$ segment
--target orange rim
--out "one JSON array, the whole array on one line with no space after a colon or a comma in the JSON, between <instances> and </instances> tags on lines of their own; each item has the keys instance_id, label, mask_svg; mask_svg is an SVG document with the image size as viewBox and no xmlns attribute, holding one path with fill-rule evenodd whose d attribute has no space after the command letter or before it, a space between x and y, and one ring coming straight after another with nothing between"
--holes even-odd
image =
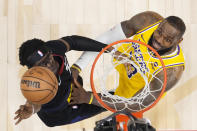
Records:
<instances>
[{"instance_id":1,"label":"orange rim","mask_svg":"<svg viewBox=\"0 0 197 131\"><path fill-rule=\"evenodd\" d=\"M97 93L95 89L94 82L94 78L93 74L94 72L95 66L99 58L104 52L105 50L114 45L121 43L127 42L131 42L138 43L147 47L153 51L159 59L161 62L163 68L164 76L163 87L161 92L158 98L148 107L147 107L144 109L138 112L133 112L134 115L136 115L142 114L146 111L150 109L157 104L165 90L167 82L167 74L165 66L163 61L161 57L156 50L147 44L144 43L140 41L134 40L127 39L123 40L117 41L113 43L112 43L107 46L101 51L100 52L95 59L92 66L90 78L90 82L93 93L95 97L98 101L99 103L103 105L104 108L113 112L115 112L117 111L111 108L101 100Z\"/></svg>"}]
</instances>

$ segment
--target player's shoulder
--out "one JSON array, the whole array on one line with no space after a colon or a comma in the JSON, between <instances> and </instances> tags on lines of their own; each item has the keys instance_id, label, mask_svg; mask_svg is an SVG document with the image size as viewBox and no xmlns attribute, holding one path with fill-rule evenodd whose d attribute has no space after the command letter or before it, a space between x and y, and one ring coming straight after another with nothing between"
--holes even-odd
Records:
<instances>
[{"instance_id":1,"label":"player's shoulder","mask_svg":"<svg viewBox=\"0 0 197 131\"><path fill-rule=\"evenodd\" d=\"M181 66L176 66L168 68L167 69L167 73L171 72L170 75L171 73L173 77L173 74L176 75L178 75L183 72L185 67L183 66L185 65L179 65Z\"/></svg>"},{"instance_id":2,"label":"player's shoulder","mask_svg":"<svg viewBox=\"0 0 197 131\"><path fill-rule=\"evenodd\" d=\"M144 22L142 23L140 24L142 25L148 26L155 23L156 22L160 21L164 19L159 13L152 11L146 11L139 13L132 17L130 20L133 19L134 20Z\"/></svg>"},{"instance_id":3,"label":"player's shoulder","mask_svg":"<svg viewBox=\"0 0 197 131\"><path fill-rule=\"evenodd\" d=\"M144 15L149 17L153 19L160 20L164 18L158 13L153 11L145 11L138 14L139 15Z\"/></svg>"},{"instance_id":4,"label":"player's shoulder","mask_svg":"<svg viewBox=\"0 0 197 131\"><path fill-rule=\"evenodd\" d=\"M166 68L167 77L171 78L176 77L177 78L181 76L183 72L185 67L183 66L185 65L179 65L181 66L177 66ZM159 72L157 76L159 76L163 75L163 71L160 72L160 74Z\"/></svg>"},{"instance_id":5,"label":"player's shoulder","mask_svg":"<svg viewBox=\"0 0 197 131\"><path fill-rule=\"evenodd\" d=\"M121 22L122 27L124 32L127 37L129 37L135 34L139 31L155 23L164 19L161 15L153 11L145 11L140 13L139 13L135 15L128 20Z\"/></svg>"}]
</instances>

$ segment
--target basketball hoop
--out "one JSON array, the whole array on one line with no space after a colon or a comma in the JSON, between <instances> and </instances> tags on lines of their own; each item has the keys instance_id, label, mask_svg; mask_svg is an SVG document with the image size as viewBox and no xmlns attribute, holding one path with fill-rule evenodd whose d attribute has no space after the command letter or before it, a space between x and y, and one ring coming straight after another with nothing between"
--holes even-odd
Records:
<instances>
[{"instance_id":1,"label":"basketball hoop","mask_svg":"<svg viewBox=\"0 0 197 131\"><path fill-rule=\"evenodd\" d=\"M167 75L164 63L160 55L150 46L140 41L125 39L126 40L121 40L110 44L103 49L97 56L92 66L90 79L91 85L92 90L95 97L102 106L108 110L114 112L118 111L127 110L137 117L142 117L143 113L153 107L159 101L165 90L166 85L167 81ZM108 91L112 90L116 92L121 87L119 82L121 78L120 79L121 74L121 70L117 71L120 66L121 68L125 66L125 64L132 65L132 68L134 68L130 76L127 73L128 77L132 77L132 73L136 71L142 80L144 84L143 88L140 89L140 92L130 97L124 97L116 94L112 94ZM164 79L162 80L156 77L156 74L152 73L150 67L158 66L158 61L160 66L158 73L161 69L163 72ZM160 87L156 90L150 90L150 83L152 80L160 82ZM113 53L105 53L109 47L113 47L117 50L121 52L122 54L118 56ZM152 96L155 101L148 105L144 105L144 101L148 96ZM151 94L160 91L160 95L156 98ZM157 59L157 62L153 62L151 58ZM142 56L140 55L144 56L139 59L137 56ZM101 97L97 94L97 93L101 93ZM128 57L123 57L123 54L126 55ZM135 104L137 108L133 108ZM116 106L121 105L123 106Z\"/></svg>"}]
</instances>

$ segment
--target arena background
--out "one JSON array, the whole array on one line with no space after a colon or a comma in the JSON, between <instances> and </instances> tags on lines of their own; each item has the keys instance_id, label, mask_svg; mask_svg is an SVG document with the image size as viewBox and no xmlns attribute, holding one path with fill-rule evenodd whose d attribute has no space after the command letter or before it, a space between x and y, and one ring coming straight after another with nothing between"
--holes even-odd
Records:
<instances>
[{"instance_id":1,"label":"arena background","mask_svg":"<svg viewBox=\"0 0 197 131\"><path fill-rule=\"evenodd\" d=\"M176 15L180 17L185 21L187 28L182 45L184 51L186 62L186 67L183 76L175 88L169 91L164 99L162 99L156 107L155 107L143 115L148 118L149 118L157 129L197 129L196 119L197 117L197 104L196 100L197 94L197 70L196 49L197 45L195 40L197 32L197 0L0 0L0 82L0 130L3 131L81 131L92 131L95 125L95 121L107 116L111 113L110 112L106 112L94 117L75 124L53 128L49 128L44 125L36 115L28 119L23 121L17 126L14 125L15 121L13 119L15 115L14 112L18 109L19 105L25 103L24 97L21 94L19 85L21 76L26 69L19 65L18 56L18 49L22 42L36 37L45 40L57 39L63 36L72 35L81 35L94 38L103 32L109 29L119 22L130 18L137 13L148 10L155 11L166 17L170 15ZM81 75L85 78L84 79L86 89L90 91L89 80L89 65ZM67 54L71 65L79 56L81 52L72 51Z\"/></svg>"}]
</instances>

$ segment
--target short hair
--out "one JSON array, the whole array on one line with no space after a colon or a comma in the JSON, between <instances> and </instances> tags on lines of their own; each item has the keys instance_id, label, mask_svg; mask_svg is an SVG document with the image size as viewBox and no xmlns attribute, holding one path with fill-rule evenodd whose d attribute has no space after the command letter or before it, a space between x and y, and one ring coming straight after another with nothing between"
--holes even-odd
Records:
<instances>
[{"instance_id":1,"label":"short hair","mask_svg":"<svg viewBox=\"0 0 197 131\"><path fill-rule=\"evenodd\" d=\"M45 42L39 39L33 38L35 39L27 40L26 42L22 43L22 44L19 49L19 60L21 65L24 66L26 65L27 67L28 63L27 58L31 55L42 46L43 46Z\"/></svg>"},{"instance_id":2,"label":"short hair","mask_svg":"<svg viewBox=\"0 0 197 131\"><path fill-rule=\"evenodd\" d=\"M182 19L176 16L170 16L164 19L167 21L167 22L178 30L180 31L180 37L182 37L185 32L186 28L186 26Z\"/></svg>"}]
</instances>

